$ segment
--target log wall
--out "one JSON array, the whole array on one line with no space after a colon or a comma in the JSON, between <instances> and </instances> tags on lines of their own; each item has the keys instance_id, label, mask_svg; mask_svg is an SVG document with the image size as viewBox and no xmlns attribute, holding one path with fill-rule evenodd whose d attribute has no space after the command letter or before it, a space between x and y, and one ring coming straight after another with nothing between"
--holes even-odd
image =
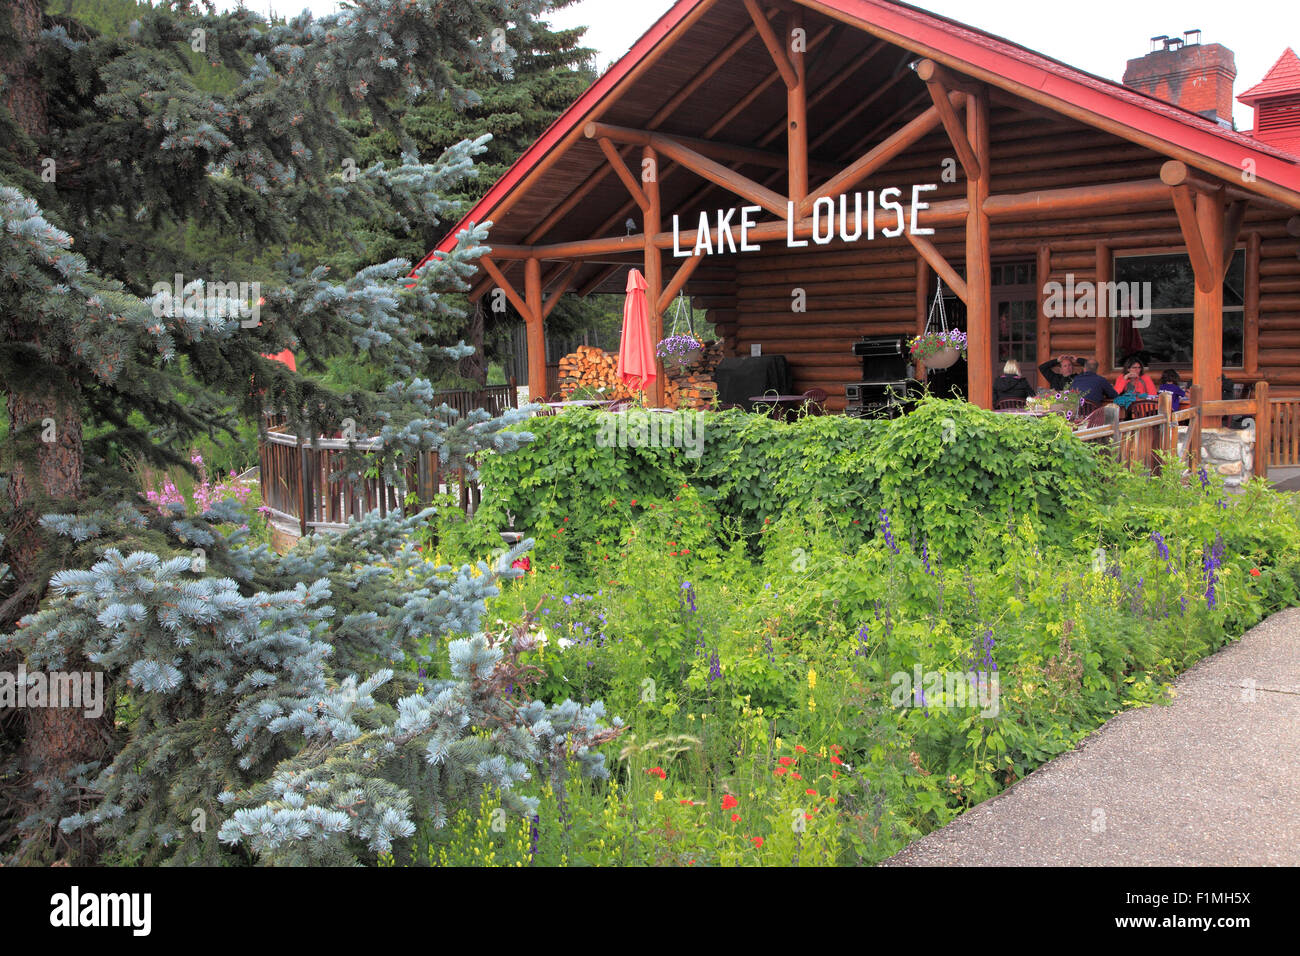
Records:
<instances>
[{"instance_id":1,"label":"log wall","mask_svg":"<svg viewBox=\"0 0 1300 956\"><path fill-rule=\"evenodd\" d=\"M688 283L688 289L709 311L730 354L748 355L752 344L762 344L763 354L784 354L792 366L796 389L825 388L834 411L845 407L843 384L860 380L860 363L851 353L851 343L863 335L916 334L929 304L918 301L918 256L905 238L875 240L788 249L783 241L764 244L762 251L718 257L709 266L707 285ZM992 112L992 196L1087 185L1158 179L1165 156L1076 123L1002 109ZM1113 252L1186 252L1172 199L1101 214L1018 222L992 221L992 260L1038 262L1038 287L1072 273L1076 282L1107 280ZM1286 234L1286 220L1296 212L1251 203L1237 246L1247 250L1246 368L1227 373L1235 379L1266 379L1276 395L1300 394L1300 241ZM957 182L942 183L945 160L956 157L941 129L857 188L863 190L899 186L909 199L911 184L940 183L940 189L925 196L931 203L966 196L959 163L956 167ZM1100 357L1104 373L1113 368L1109 319L1044 317L1040 297L1038 344L1051 355L1069 352ZM941 227L930 239L958 272L964 273L964 228ZM796 289L806 295L806 312L794 312ZM924 286L932 296L935 279L927 268Z\"/></svg>"}]
</instances>

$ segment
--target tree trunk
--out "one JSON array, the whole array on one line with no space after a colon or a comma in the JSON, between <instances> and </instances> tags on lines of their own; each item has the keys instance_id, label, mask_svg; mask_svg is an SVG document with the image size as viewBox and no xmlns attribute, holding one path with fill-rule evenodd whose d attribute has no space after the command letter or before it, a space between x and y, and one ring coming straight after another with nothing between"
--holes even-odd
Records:
<instances>
[{"instance_id":1,"label":"tree trunk","mask_svg":"<svg viewBox=\"0 0 1300 956\"><path fill-rule=\"evenodd\" d=\"M43 501L74 502L83 498L83 452L80 395L75 388L30 380L6 383L11 448L16 451L7 485L14 518L5 543L11 571L19 585L14 602L0 611L0 630L9 630L20 617L36 609L46 589L41 558L48 544L37 523L39 506ZM103 717L91 720L76 708L34 707L23 710L25 729L21 747L22 765L30 775L22 784L53 784L77 764L101 760L110 753L113 717L107 706ZM47 101L36 64L42 6L39 0L10 0L7 13L15 42L8 57L0 57L0 70L4 75L3 100L19 124L41 146L48 142ZM26 316L8 316L2 324L21 341L40 337ZM57 823L48 831L49 847L65 859L74 849L57 829ZM77 649L70 649L63 669L69 672L89 672L91 667ZM93 844L81 840L75 849L78 863L94 852ZM27 799L48 800L51 790L29 789Z\"/></svg>"}]
</instances>

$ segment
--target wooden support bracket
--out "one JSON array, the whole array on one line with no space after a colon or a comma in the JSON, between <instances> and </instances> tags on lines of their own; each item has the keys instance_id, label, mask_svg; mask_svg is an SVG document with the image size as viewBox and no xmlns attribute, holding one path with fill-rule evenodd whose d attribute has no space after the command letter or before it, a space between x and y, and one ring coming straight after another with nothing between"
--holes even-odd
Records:
<instances>
[{"instance_id":1,"label":"wooden support bracket","mask_svg":"<svg viewBox=\"0 0 1300 956\"><path fill-rule=\"evenodd\" d=\"M628 190L634 200L644 213L649 207L649 202L637 179L628 168L622 157L611 141L605 137L598 137L597 142L618 177Z\"/></svg>"},{"instance_id":2,"label":"wooden support bracket","mask_svg":"<svg viewBox=\"0 0 1300 956\"><path fill-rule=\"evenodd\" d=\"M531 310L524 297L519 294L489 256L482 256L479 260L480 264L496 284L500 288L526 321L530 318Z\"/></svg>"},{"instance_id":3,"label":"wooden support bracket","mask_svg":"<svg viewBox=\"0 0 1300 956\"><path fill-rule=\"evenodd\" d=\"M773 29L770 22L760 8L757 0L742 0L764 44L767 48L780 74L788 89L792 89L798 86L798 78L795 68L785 50L784 46Z\"/></svg>"},{"instance_id":4,"label":"wooden support bracket","mask_svg":"<svg viewBox=\"0 0 1300 956\"><path fill-rule=\"evenodd\" d=\"M927 239L905 230L905 236L922 258L965 304L968 300L967 284L933 244Z\"/></svg>"},{"instance_id":5,"label":"wooden support bracket","mask_svg":"<svg viewBox=\"0 0 1300 956\"><path fill-rule=\"evenodd\" d=\"M666 311L674 299L705 258L704 256L694 256L685 260L677 270L669 284L664 289L659 299L658 309L661 314Z\"/></svg>"},{"instance_id":6,"label":"wooden support bracket","mask_svg":"<svg viewBox=\"0 0 1300 956\"><path fill-rule=\"evenodd\" d=\"M951 100L951 94L968 84L962 84L950 73L931 60L925 59L918 64L916 73L925 83L962 166L968 180L980 179L981 167Z\"/></svg>"}]
</instances>

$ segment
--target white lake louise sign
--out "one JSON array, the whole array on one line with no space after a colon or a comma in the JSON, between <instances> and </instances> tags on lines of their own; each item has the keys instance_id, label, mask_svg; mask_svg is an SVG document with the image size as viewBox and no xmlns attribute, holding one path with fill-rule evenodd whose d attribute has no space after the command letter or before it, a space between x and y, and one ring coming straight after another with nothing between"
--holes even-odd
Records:
<instances>
[{"instance_id":1,"label":"white lake louise sign","mask_svg":"<svg viewBox=\"0 0 1300 956\"><path fill-rule=\"evenodd\" d=\"M813 204L811 242L816 245L825 245L837 240L845 242L870 241L875 240L877 207L881 214L896 216L896 224L883 227L879 234L885 238L895 238L907 232L913 235L933 235L935 230L918 227L918 212L930 206L920 200L920 193L936 190L938 184L920 184L911 186L910 214L899 201L904 191L897 187L817 199ZM679 258L705 255L759 251L763 246L750 240L750 231L760 224L753 218L764 210L762 206L753 205L720 210L713 216L701 211L694 235L694 244L683 247L679 215L673 215L673 256ZM796 202L790 201L786 213L786 247L793 248L809 246L810 239L795 238Z\"/></svg>"}]
</instances>

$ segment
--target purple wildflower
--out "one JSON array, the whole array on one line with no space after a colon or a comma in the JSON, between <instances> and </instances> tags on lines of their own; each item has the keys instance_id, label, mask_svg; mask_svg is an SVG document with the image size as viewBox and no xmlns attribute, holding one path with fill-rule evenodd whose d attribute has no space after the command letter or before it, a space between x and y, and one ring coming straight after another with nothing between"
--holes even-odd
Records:
<instances>
[{"instance_id":1,"label":"purple wildflower","mask_svg":"<svg viewBox=\"0 0 1300 956\"><path fill-rule=\"evenodd\" d=\"M882 507L879 512L880 516L880 529L885 538L887 546L895 555L899 554L899 549L892 535L888 514L886 509Z\"/></svg>"},{"instance_id":2,"label":"purple wildflower","mask_svg":"<svg viewBox=\"0 0 1300 956\"><path fill-rule=\"evenodd\" d=\"M719 656L716 650L712 652L709 661L710 664L709 677L710 684L715 681L721 679L722 675Z\"/></svg>"}]
</instances>

